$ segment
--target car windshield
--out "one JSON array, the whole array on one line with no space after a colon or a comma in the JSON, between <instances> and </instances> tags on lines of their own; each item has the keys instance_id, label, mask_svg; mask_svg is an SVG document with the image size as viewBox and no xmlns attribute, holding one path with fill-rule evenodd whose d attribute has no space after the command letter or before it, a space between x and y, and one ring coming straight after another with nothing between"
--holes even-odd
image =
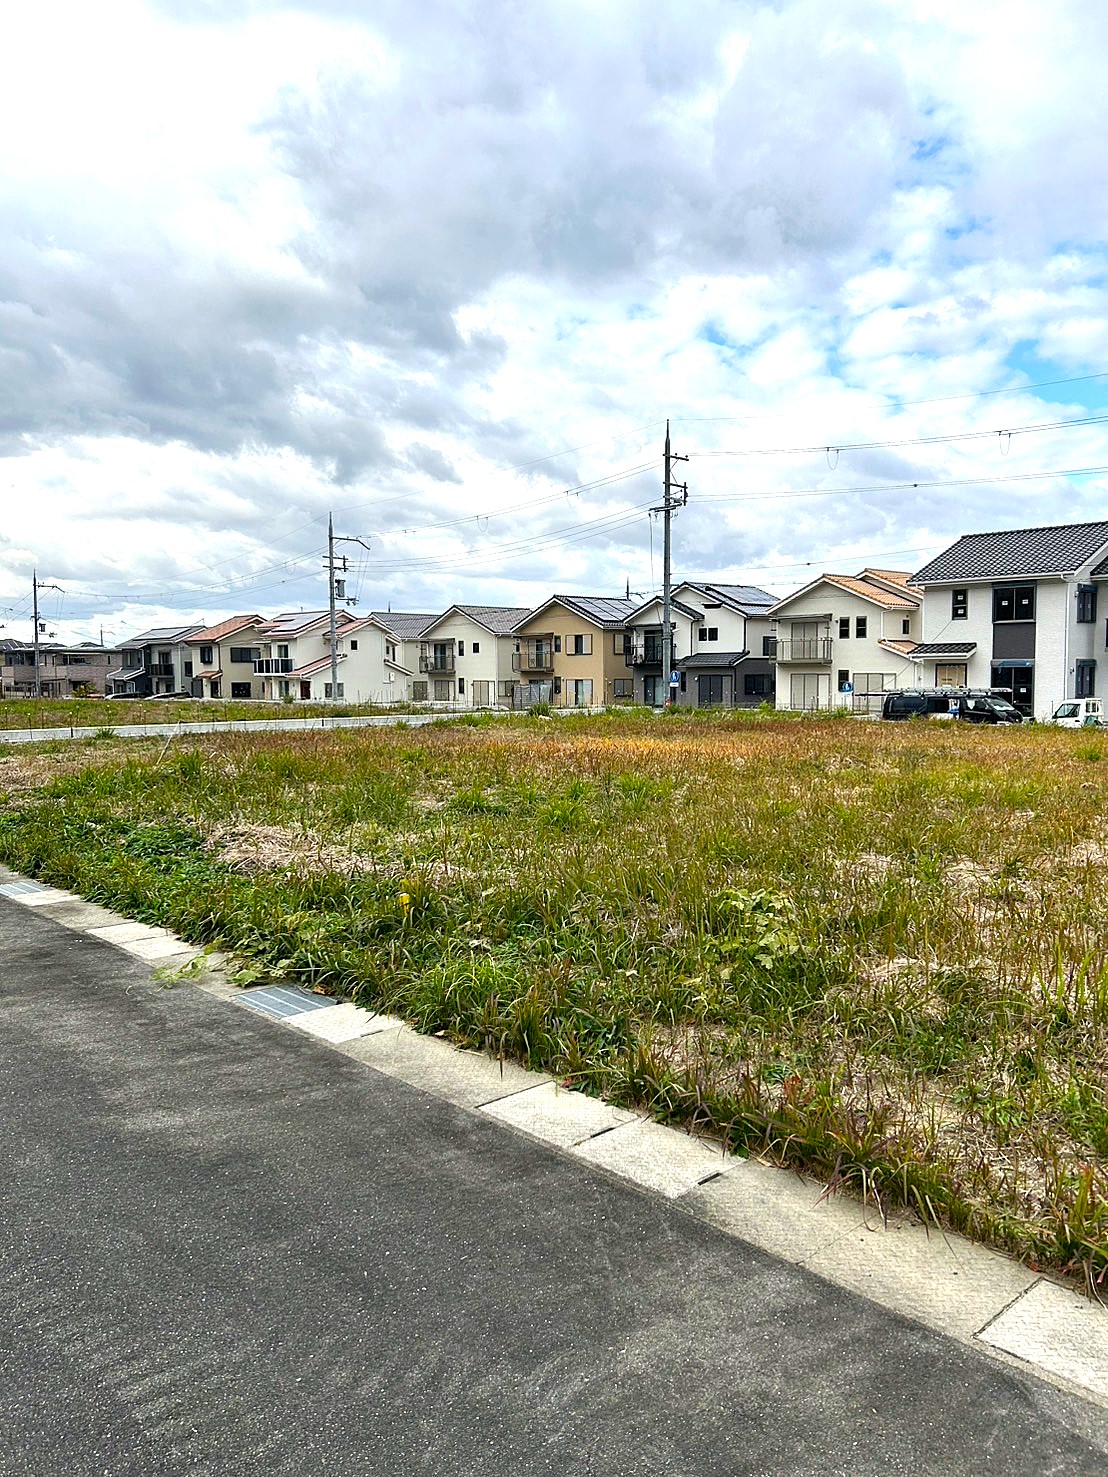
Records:
<instances>
[{"instance_id":1,"label":"car windshield","mask_svg":"<svg viewBox=\"0 0 1108 1477\"><path fill-rule=\"evenodd\" d=\"M989 699L986 704L992 711L1006 715L1018 712L1012 704L1002 699Z\"/></svg>"},{"instance_id":2,"label":"car windshield","mask_svg":"<svg viewBox=\"0 0 1108 1477\"><path fill-rule=\"evenodd\" d=\"M1054 713L1054 718L1068 718L1078 716L1079 712L1077 702L1063 703Z\"/></svg>"}]
</instances>

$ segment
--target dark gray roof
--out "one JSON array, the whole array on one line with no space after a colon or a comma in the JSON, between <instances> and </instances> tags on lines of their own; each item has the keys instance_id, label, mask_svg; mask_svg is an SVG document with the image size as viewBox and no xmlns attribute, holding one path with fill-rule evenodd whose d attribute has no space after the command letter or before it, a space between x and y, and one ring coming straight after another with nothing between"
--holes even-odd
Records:
<instances>
[{"instance_id":1,"label":"dark gray roof","mask_svg":"<svg viewBox=\"0 0 1108 1477\"><path fill-rule=\"evenodd\" d=\"M636 621L642 616L643 612L656 605L661 607L663 600L662 595L652 595L634 608L627 618L629 622ZM700 621L703 617L703 612L699 609L690 605L674 596L670 598L672 607L694 620ZM659 608L658 623L661 626L661 612Z\"/></svg>"},{"instance_id":2,"label":"dark gray roof","mask_svg":"<svg viewBox=\"0 0 1108 1477\"><path fill-rule=\"evenodd\" d=\"M968 640L960 642L930 642L917 644L910 654L913 659L922 658L940 658L971 654L977 647L977 642Z\"/></svg>"},{"instance_id":3,"label":"dark gray roof","mask_svg":"<svg viewBox=\"0 0 1108 1477\"><path fill-rule=\"evenodd\" d=\"M702 668L727 668L737 665L750 655L748 650L737 652L699 652L680 659L674 664L678 670L690 670Z\"/></svg>"},{"instance_id":4,"label":"dark gray roof","mask_svg":"<svg viewBox=\"0 0 1108 1477\"><path fill-rule=\"evenodd\" d=\"M779 601L777 597L757 587L738 584L728 584L683 580L680 586L695 589L707 598L714 598L748 616L762 614Z\"/></svg>"},{"instance_id":5,"label":"dark gray roof","mask_svg":"<svg viewBox=\"0 0 1108 1477\"><path fill-rule=\"evenodd\" d=\"M517 627L537 615L551 604L556 602L579 614L589 621L604 629L618 630L626 626L627 618L636 610L637 602L628 598L585 595L574 595L556 594L517 622Z\"/></svg>"},{"instance_id":6,"label":"dark gray roof","mask_svg":"<svg viewBox=\"0 0 1108 1477\"><path fill-rule=\"evenodd\" d=\"M438 612L414 612L372 611L371 616L401 641L417 639L425 628L438 618Z\"/></svg>"},{"instance_id":7,"label":"dark gray roof","mask_svg":"<svg viewBox=\"0 0 1108 1477\"><path fill-rule=\"evenodd\" d=\"M1078 524L967 534L912 576L911 583L920 584L1073 574L1108 545L1108 521Z\"/></svg>"},{"instance_id":8,"label":"dark gray roof","mask_svg":"<svg viewBox=\"0 0 1108 1477\"><path fill-rule=\"evenodd\" d=\"M518 623L526 618L530 612L529 608L506 607L482 605L468 605L456 604L434 618L424 627L424 631L432 629L455 612L464 615L493 634L498 636L511 634Z\"/></svg>"},{"instance_id":9,"label":"dark gray roof","mask_svg":"<svg viewBox=\"0 0 1108 1477\"><path fill-rule=\"evenodd\" d=\"M131 647L183 639L187 636L206 629L205 624L193 624L184 626L167 628L153 628L120 643L120 647Z\"/></svg>"}]
</instances>

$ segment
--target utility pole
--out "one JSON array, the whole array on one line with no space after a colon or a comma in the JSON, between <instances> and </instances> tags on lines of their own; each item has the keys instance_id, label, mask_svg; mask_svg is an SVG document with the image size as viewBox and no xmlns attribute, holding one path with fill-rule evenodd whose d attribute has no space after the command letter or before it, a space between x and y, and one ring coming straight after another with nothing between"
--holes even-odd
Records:
<instances>
[{"instance_id":1,"label":"utility pole","mask_svg":"<svg viewBox=\"0 0 1108 1477\"><path fill-rule=\"evenodd\" d=\"M41 698L40 667L40 627L38 601L38 590L43 589L52 589L61 592L61 588L55 584L40 583L37 579L37 569L35 569L32 576L33 599L34 697Z\"/></svg>"},{"instance_id":2,"label":"utility pole","mask_svg":"<svg viewBox=\"0 0 1108 1477\"><path fill-rule=\"evenodd\" d=\"M368 552L370 546L359 537L335 536L333 530L333 515L329 513L328 524L328 551L326 566L328 572L331 679L331 702L338 702L338 671L336 598L349 599L349 603L357 603L356 597L347 597L345 593L345 581L338 578L335 548L337 542L357 543ZM346 556L341 556L341 570L344 576L349 565Z\"/></svg>"},{"instance_id":3,"label":"utility pole","mask_svg":"<svg viewBox=\"0 0 1108 1477\"><path fill-rule=\"evenodd\" d=\"M664 523L663 552L663 590L662 657L664 692L664 706L668 707L672 699L671 676L673 665L672 616L671 521L677 508L685 506L688 500L688 484L677 484L672 479L673 463L689 460L687 456L674 456L671 451L669 421L667 417L664 453L664 500L662 505L650 512L663 514Z\"/></svg>"}]
</instances>

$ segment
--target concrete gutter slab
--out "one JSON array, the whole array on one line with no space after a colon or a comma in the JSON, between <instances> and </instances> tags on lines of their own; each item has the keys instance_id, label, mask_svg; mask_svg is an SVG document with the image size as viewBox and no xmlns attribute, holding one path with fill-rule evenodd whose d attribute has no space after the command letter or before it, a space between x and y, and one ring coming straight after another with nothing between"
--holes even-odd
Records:
<instances>
[{"instance_id":1,"label":"concrete gutter slab","mask_svg":"<svg viewBox=\"0 0 1108 1477\"><path fill-rule=\"evenodd\" d=\"M52 902L39 905L44 914L71 929L85 931L97 928L104 928L128 924L134 921L103 907L76 897L68 897L63 901Z\"/></svg>"},{"instance_id":2,"label":"concrete gutter slab","mask_svg":"<svg viewBox=\"0 0 1108 1477\"><path fill-rule=\"evenodd\" d=\"M598 1134L636 1120L638 1115L612 1106L578 1092L560 1088L556 1083L548 1081L539 1086L484 1105L482 1112L545 1143L564 1148L570 1148Z\"/></svg>"},{"instance_id":3,"label":"concrete gutter slab","mask_svg":"<svg viewBox=\"0 0 1108 1477\"><path fill-rule=\"evenodd\" d=\"M1042 1280L1004 1311L978 1336L981 1342L1075 1384L1104 1400L1108 1400L1108 1342L1105 1309L1052 1282Z\"/></svg>"},{"instance_id":4,"label":"concrete gutter slab","mask_svg":"<svg viewBox=\"0 0 1108 1477\"><path fill-rule=\"evenodd\" d=\"M396 1028L403 1024L399 1019L366 1011L351 1003L338 1003L330 1010L310 1010L287 1018L288 1025L333 1044L337 1044Z\"/></svg>"},{"instance_id":5,"label":"concrete gutter slab","mask_svg":"<svg viewBox=\"0 0 1108 1477\"><path fill-rule=\"evenodd\" d=\"M589 1139L572 1149L574 1156L672 1199L680 1197L705 1180L728 1170L737 1161L721 1150L676 1129L648 1120L636 1120Z\"/></svg>"},{"instance_id":6,"label":"concrete gutter slab","mask_svg":"<svg viewBox=\"0 0 1108 1477\"><path fill-rule=\"evenodd\" d=\"M97 926L87 930L90 934L112 944L121 945L141 940L165 939L173 937L167 929L136 922L124 922L103 926Z\"/></svg>"},{"instance_id":7,"label":"concrete gutter slab","mask_svg":"<svg viewBox=\"0 0 1108 1477\"><path fill-rule=\"evenodd\" d=\"M548 1078L507 1061L501 1061L484 1053L460 1049L442 1038L421 1035L406 1026L360 1038L341 1047L344 1052L380 1072L433 1094L461 1107L476 1108L547 1082Z\"/></svg>"},{"instance_id":8,"label":"concrete gutter slab","mask_svg":"<svg viewBox=\"0 0 1108 1477\"><path fill-rule=\"evenodd\" d=\"M163 938L137 939L123 942L120 946L124 951L138 958L153 962L172 958L181 963L198 955L201 950L177 937L172 935Z\"/></svg>"},{"instance_id":9,"label":"concrete gutter slab","mask_svg":"<svg viewBox=\"0 0 1108 1477\"><path fill-rule=\"evenodd\" d=\"M59 889L41 887L37 884L31 884L37 890L16 894L13 899L27 906L42 907L53 904L74 901L74 895ZM8 889L13 885L7 883L4 888L0 889L6 896L13 896Z\"/></svg>"}]
</instances>

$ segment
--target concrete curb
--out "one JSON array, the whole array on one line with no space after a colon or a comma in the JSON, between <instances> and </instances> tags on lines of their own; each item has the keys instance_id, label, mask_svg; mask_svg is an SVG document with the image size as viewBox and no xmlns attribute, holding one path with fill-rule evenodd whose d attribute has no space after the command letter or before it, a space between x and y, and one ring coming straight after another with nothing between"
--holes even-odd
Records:
<instances>
[{"instance_id":1,"label":"concrete curb","mask_svg":"<svg viewBox=\"0 0 1108 1477\"><path fill-rule=\"evenodd\" d=\"M646 1192L661 1195L694 1217L897 1313L1108 1407L1108 1311L1000 1254L953 1234L930 1231L909 1215L888 1217L843 1196L825 1196L824 1187L797 1174L725 1153L717 1146L561 1086L548 1076L419 1034L399 1020L289 986L240 988L224 973L225 958L193 947L168 931L135 922L59 889L49 888L0 867L0 895L41 912L69 929L91 935L241 1008L249 1008L381 1072L484 1116Z\"/></svg>"}]
</instances>

